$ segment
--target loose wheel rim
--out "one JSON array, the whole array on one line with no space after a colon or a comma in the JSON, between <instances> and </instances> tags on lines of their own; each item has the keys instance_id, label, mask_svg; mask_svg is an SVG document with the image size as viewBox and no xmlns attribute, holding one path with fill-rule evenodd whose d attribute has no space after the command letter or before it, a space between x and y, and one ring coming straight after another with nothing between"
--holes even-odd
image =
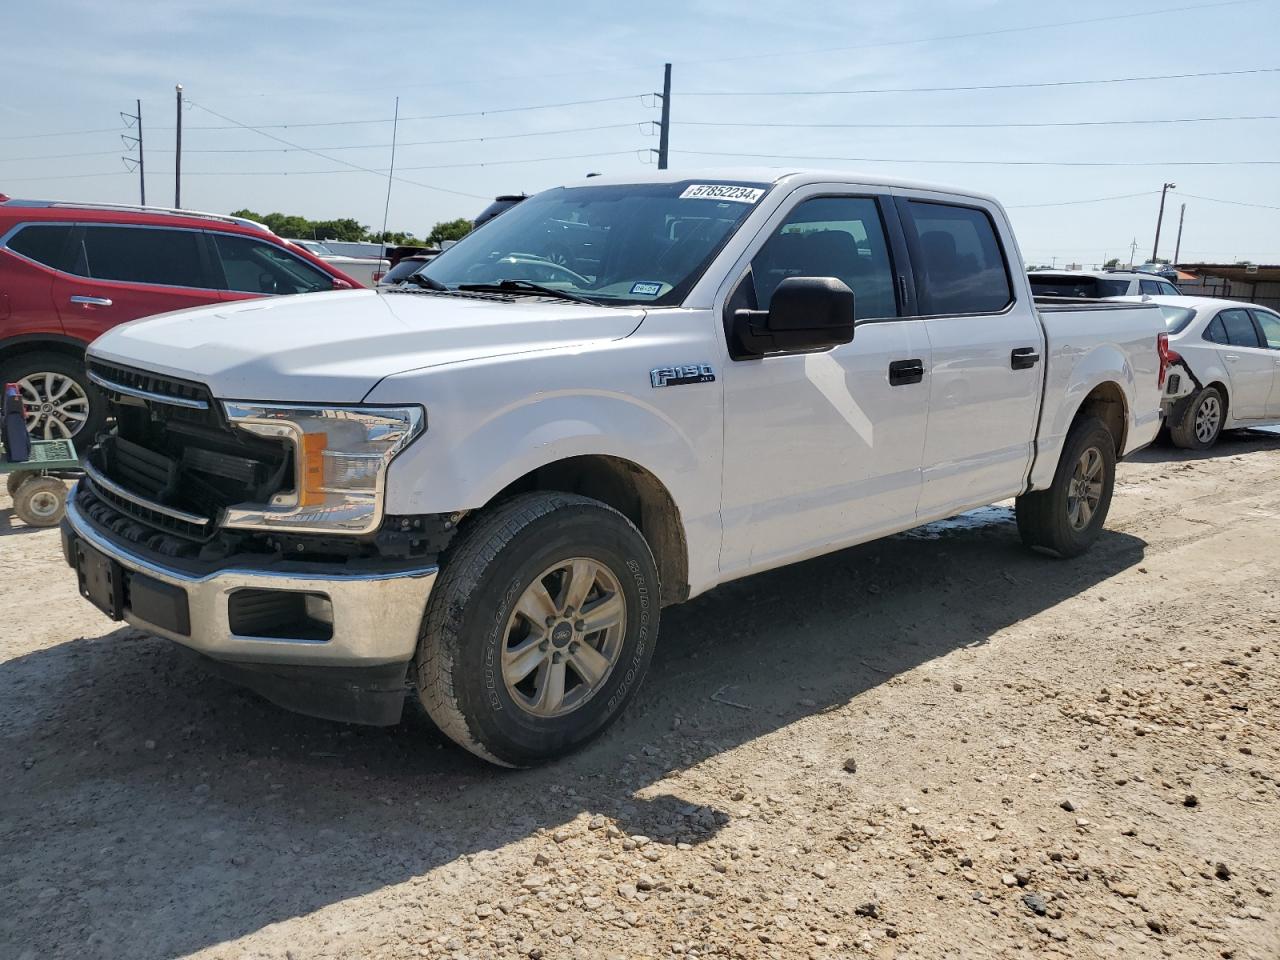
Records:
<instances>
[{"instance_id":1,"label":"loose wheel rim","mask_svg":"<svg viewBox=\"0 0 1280 960\"><path fill-rule=\"evenodd\" d=\"M1080 457L1074 467L1068 489L1067 504L1068 521L1074 530L1081 531L1088 527L1096 513L1101 499L1103 486L1102 473L1104 462L1101 452L1095 447L1089 447Z\"/></svg>"},{"instance_id":2,"label":"loose wheel rim","mask_svg":"<svg viewBox=\"0 0 1280 960\"><path fill-rule=\"evenodd\" d=\"M90 401L85 389L73 378L64 374L47 371L38 371L21 378L17 382L26 412L26 425L28 433L39 440L72 439L88 420Z\"/></svg>"},{"instance_id":3,"label":"loose wheel rim","mask_svg":"<svg viewBox=\"0 0 1280 960\"><path fill-rule=\"evenodd\" d=\"M28 508L31 514L38 519L48 519L54 517L57 513L61 504L61 499L51 491L43 490L35 493L28 501Z\"/></svg>"},{"instance_id":4,"label":"loose wheel rim","mask_svg":"<svg viewBox=\"0 0 1280 960\"><path fill-rule=\"evenodd\" d=\"M1213 439L1217 432L1221 419L1221 405L1216 395L1210 394L1204 397L1196 412L1195 423L1195 431L1198 442L1207 443Z\"/></svg>"},{"instance_id":5,"label":"loose wheel rim","mask_svg":"<svg viewBox=\"0 0 1280 960\"><path fill-rule=\"evenodd\" d=\"M502 641L501 667L504 684L510 696L523 711L539 718L559 717L577 710L603 688L619 659L626 631L626 604L618 578L604 564L588 558L576 557L557 562L531 581L519 598L507 622Z\"/></svg>"}]
</instances>

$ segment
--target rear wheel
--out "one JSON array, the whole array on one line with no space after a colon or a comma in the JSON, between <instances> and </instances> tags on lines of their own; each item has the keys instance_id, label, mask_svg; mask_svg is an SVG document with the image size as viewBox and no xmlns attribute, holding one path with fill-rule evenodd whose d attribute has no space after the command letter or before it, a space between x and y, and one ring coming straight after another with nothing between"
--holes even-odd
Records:
<instances>
[{"instance_id":1,"label":"rear wheel","mask_svg":"<svg viewBox=\"0 0 1280 960\"><path fill-rule=\"evenodd\" d=\"M105 424L106 414L104 398L90 383L82 360L65 354L40 351L18 355L0 365L0 383L16 383L25 408L28 434L35 440L75 439L82 442L93 437Z\"/></svg>"},{"instance_id":2,"label":"rear wheel","mask_svg":"<svg viewBox=\"0 0 1280 960\"><path fill-rule=\"evenodd\" d=\"M15 492L13 504L15 514L29 526L42 527L54 526L60 522L65 512L66 486L59 478L42 476L27 479Z\"/></svg>"},{"instance_id":3,"label":"rear wheel","mask_svg":"<svg viewBox=\"0 0 1280 960\"><path fill-rule=\"evenodd\" d=\"M419 695L429 715L446 735L478 756L503 766L528 767L575 749L603 731L632 699L647 669L658 629L660 597L655 564L645 540L626 518L603 503L572 494L542 493L514 497L477 519L452 548L430 598L415 661Z\"/></svg>"},{"instance_id":4,"label":"rear wheel","mask_svg":"<svg viewBox=\"0 0 1280 960\"><path fill-rule=\"evenodd\" d=\"M1179 421L1170 427L1170 436L1175 445L1187 449L1201 450L1211 448L1219 438L1225 418L1225 405L1223 396L1217 387L1210 386L1203 389L1184 405Z\"/></svg>"},{"instance_id":5,"label":"rear wheel","mask_svg":"<svg viewBox=\"0 0 1280 960\"><path fill-rule=\"evenodd\" d=\"M1114 486L1116 458L1115 439L1101 419L1091 418L1078 422L1068 434L1052 485L1048 490L1025 494L1016 500L1016 514L1018 530L1025 545L1047 551L1064 558L1077 556L1085 552L1101 533L1108 512Z\"/></svg>"}]
</instances>

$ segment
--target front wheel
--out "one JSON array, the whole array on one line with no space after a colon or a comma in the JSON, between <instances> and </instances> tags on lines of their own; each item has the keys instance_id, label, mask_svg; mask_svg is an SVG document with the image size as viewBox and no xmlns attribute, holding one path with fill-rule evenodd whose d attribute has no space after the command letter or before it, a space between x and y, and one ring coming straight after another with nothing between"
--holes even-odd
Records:
<instances>
[{"instance_id":1,"label":"front wheel","mask_svg":"<svg viewBox=\"0 0 1280 960\"><path fill-rule=\"evenodd\" d=\"M1016 501L1017 526L1024 544L1029 547L1044 550L1063 558L1078 556L1086 551L1101 533L1109 508L1114 487L1116 464L1115 439L1101 419L1091 418L1077 423L1068 434L1052 485L1049 489L1021 495Z\"/></svg>"},{"instance_id":2,"label":"front wheel","mask_svg":"<svg viewBox=\"0 0 1280 960\"><path fill-rule=\"evenodd\" d=\"M659 625L660 593L655 564L645 539L625 517L603 503L573 494L539 493L515 497L479 517L451 549L428 605L415 662L419 696L430 717L448 737L480 757L503 766L524 767L543 762L581 746L612 723L634 695L648 667Z\"/></svg>"}]
</instances>

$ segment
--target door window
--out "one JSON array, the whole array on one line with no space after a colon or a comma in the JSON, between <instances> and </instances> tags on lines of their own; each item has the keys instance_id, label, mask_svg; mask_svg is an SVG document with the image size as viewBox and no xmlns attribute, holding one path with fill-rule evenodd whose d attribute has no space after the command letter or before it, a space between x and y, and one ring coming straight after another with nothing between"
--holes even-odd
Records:
<instances>
[{"instance_id":1,"label":"door window","mask_svg":"<svg viewBox=\"0 0 1280 960\"><path fill-rule=\"evenodd\" d=\"M201 234L197 231L137 227L84 225L82 238L77 250L73 272L96 279L195 288L212 288L206 276L201 251Z\"/></svg>"},{"instance_id":2,"label":"door window","mask_svg":"<svg viewBox=\"0 0 1280 960\"><path fill-rule=\"evenodd\" d=\"M1219 316L1226 333L1227 342L1232 346L1257 348L1262 346L1255 326L1247 310L1241 309L1228 309L1220 312Z\"/></svg>"},{"instance_id":3,"label":"door window","mask_svg":"<svg viewBox=\"0 0 1280 960\"><path fill-rule=\"evenodd\" d=\"M69 224L31 224L23 227L11 237L6 245L9 249L31 260L54 269L66 269L68 265L68 241L73 227Z\"/></svg>"},{"instance_id":4,"label":"door window","mask_svg":"<svg viewBox=\"0 0 1280 960\"><path fill-rule=\"evenodd\" d=\"M333 281L330 276L272 244L239 235L214 233L212 234L225 277L228 290L256 294L291 294L333 289Z\"/></svg>"},{"instance_id":5,"label":"door window","mask_svg":"<svg viewBox=\"0 0 1280 960\"><path fill-rule=\"evenodd\" d=\"M769 239L752 260L752 277L758 310L767 310L774 291L788 277L836 277L854 291L855 319L894 317L900 315L895 292L894 274L886 235L877 202L866 197L819 197L803 201L793 210L781 228Z\"/></svg>"},{"instance_id":6,"label":"door window","mask_svg":"<svg viewBox=\"0 0 1280 960\"><path fill-rule=\"evenodd\" d=\"M933 202L912 200L907 204L916 237L924 307L928 314L969 314L998 312L1013 302L1012 285L994 226L988 214L980 209Z\"/></svg>"},{"instance_id":7,"label":"door window","mask_svg":"<svg viewBox=\"0 0 1280 960\"><path fill-rule=\"evenodd\" d=\"M1142 279L1140 282L1140 293L1143 295L1160 295L1164 292L1156 281Z\"/></svg>"},{"instance_id":8,"label":"door window","mask_svg":"<svg viewBox=\"0 0 1280 960\"><path fill-rule=\"evenodd\" d=\"M1259 310L1252 310L1253 315L1260 325L1268 347L1272 349L1280 349L1280 317L1267 311Z\"/></svg>"},{"instance_id":9,"label":"door window","mask_svg":"<svg viewBox=\"0 0 1280 960\"><path fill-rule=\"evenodd\" d=\"M1170 282L1161 281L1156 283L1161 294L1169 296L1180 296L1180 290Z\"/></svg>"},{"instance_id":10,"label":"door window","mask_svg":"<svg viewBox=\"0 0 1280 960\"><path fill-rule=\"evenodd\" d=\"M1224 345L1228 343L1226 331L1221 316L1217 316L1206 327L1203 336L1204 339L1211 342Z\"/></svg>"}]
</instances>

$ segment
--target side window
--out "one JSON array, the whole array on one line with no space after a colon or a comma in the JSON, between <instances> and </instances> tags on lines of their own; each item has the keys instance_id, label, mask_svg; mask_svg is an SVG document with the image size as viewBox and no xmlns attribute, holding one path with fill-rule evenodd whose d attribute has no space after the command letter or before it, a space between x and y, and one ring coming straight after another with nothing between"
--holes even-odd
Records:
<instances>
[{"instance_id":1,"label":"side window","mask_svg":"<svg viewBox=\"0 0 1280 960\"><path fill-rule=\"evenodd\" d=\"M329 276L275 245L258 240L233 234L211 233L226 278L227 290L260 294L291 294L333 289L333 281Z\"/></svg>"},{"instance_id":2,"label":"side window","mask_svg":"<svg viewBox=\"0 0 1280 960\"><path fill-rule=\"evenodd\" d=\"M1140 294L1145 295L1161 295L1163 292L1159 284L1155 281L1143 279L1140 282Z\"/></svg>"},{"instance_id":3,"label":"side window","mask_svg":"<svg viewBox=\"0 0 1280 960\"><path fill-rule=\"evenodd\" d=\"M752 276L758 309L767 310L773 293L781 282L789 276L835 277L847 284L855 295L855 319L898 317L893 269L886 235L876 200L863 197L818 197L801 202L778 230L763 246L752 261Z\"/></svg>"},{"instance_id":4,"label":"side window","mask_svg":"<svg viewBox=\"0 0 1280 960\"><path fill-rule=\"evenodd\" d=\"M212 287L205 274L201 252L201 234L196 231L137 227L84 225L82 242L77 252L75 272L96 279L198 288Z\"/></svg>"},{"instance_id":5,"label":"side window","mask_svg":"<svg viewBox=\"0 0 1280 960\"><path fill-rule=\"evenodd\" d=\"M1227 309L1220 312L1219 317L1225 329L1227 341L1230 345L1240 347L1262 347L1255 327L1247 311L1243 309Z\"/></svg>"},{"instance_id":6,"label":"side window","mask_svg":"<svg viewBox=\"0 0 1280 960\"><path fill-rule=\"evenodd\" d=\"M1011 282L994 226L988 214L980 209L933 202L912 200L907 203L917 240L920 260L917 265L924 309L927 314L966 314L998 312L1013 300Z\"/></svg>"},{"instance_id":7,"label":"side window","mask_svg":"<svg viewBox=\"0 0 1280 960\"><path fill-rule=\"evenodd\" d=\"M1159 292L1164 295L1171 296L1177 296L1181 295L1177 287L1171 283L1162 281L1158 283Z\"/></svg>"},{"instance_id":8,"label":"side window","mask_svg":"<svg viewBox=\"0 0 1280 960\"><path fill-rule=\"evenodd\" d=\"M1213 343L1224 344L1228 343L1226 331L1221 316L1216 317L1207 325L1202 338Z\"/></svg>"},{"instance_id":9,"label":"side window","mask_svg":"<svg viewBox=\"0 0 1280 960\"><path fill-rule=\"evenodd\" d=\"M72 230L71 224L34 224L22 227L11 237L6 245L9 249L36 262L54 269L65 270L69 267L68 243Z\"/></svg>"},{"instance_id":10,"label":"side window","mask_svg":"<svg viewBox=\"0 0 1280 960\"><path fill-rule=\"evenodd\" d=\"M1253 315L1261 327L1266 341L1266 345L1271 349L1280 349L1280 317L1267 311L1259 310L1252 310Z\"/></svg>"}]
</instances>

